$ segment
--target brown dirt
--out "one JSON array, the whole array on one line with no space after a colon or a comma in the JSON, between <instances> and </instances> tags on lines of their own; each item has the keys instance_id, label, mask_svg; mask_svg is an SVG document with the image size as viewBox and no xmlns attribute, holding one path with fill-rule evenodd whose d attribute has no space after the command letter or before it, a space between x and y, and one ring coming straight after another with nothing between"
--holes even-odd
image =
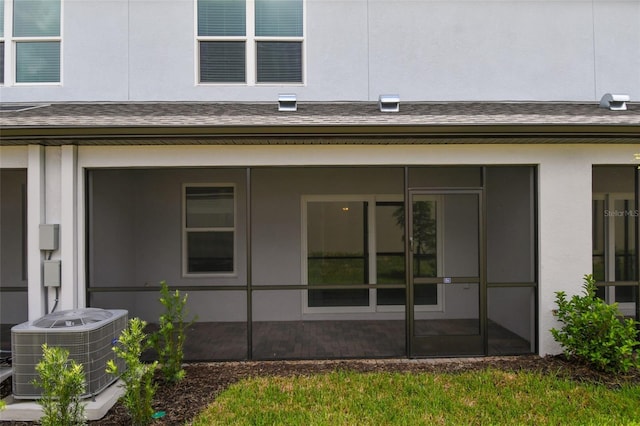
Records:
<instances>
[{"instance_id":1,"label":"brown dirt","mask_svg":"<svg viewBox=\"0 0 640 426\"><path fill-rule=\"evenodd\" d=\"M491 367L507 371L532 371L557 374L578 382L598 382L614 388L626 383L640 384L640 370L624 375L612 375L595 371L585 366L569 362L562 357L517 356L519 357L499 357L426 360L410 360L404 359L380 360L294 361L238 362L212 363L195 363L186 365L186 378L176 385L170 385L159 382L154 403L154 409L166 412L166 417L152 422L154 426L183 424L195 416L222 391L231 384L245 378L259 376L280 376L305 375L342 370L365 372L389 371L394 372L453 372L476 371ZM123 406L118 402L102 420L89 422L90 425L129 425L130 420ZM0 390L0 395L4 396L9 390L6 380ZM4 422L16 426L33 424L28 422Z\"/></svg>"}]
</instances>

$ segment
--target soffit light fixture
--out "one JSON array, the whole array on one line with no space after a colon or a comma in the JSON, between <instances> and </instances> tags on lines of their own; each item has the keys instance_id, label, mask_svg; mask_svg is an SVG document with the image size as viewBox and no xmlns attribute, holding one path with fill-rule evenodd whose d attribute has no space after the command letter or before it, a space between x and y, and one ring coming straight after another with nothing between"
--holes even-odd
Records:
<instances>
[{"instance_id":1,"label":"soffit light fixture","mask_svg":"<svg viewBox=\"0 0 640 426\"><path fill-rule=\"evenodd\" d=\"M278 94L278 111L285 112L293 112L297 111L297 98L295 94Z\"/></svg>"},{"instance_id":2,"label":"soffit light fixture","mask_svg":"<svg viewBox=\"0 0 640 426\"><path fill-rule=\"evenodd\" d=\"M607 93L601 98L599 106L603 108L607 108L612 111L623 111L627 110L626 102L630 101L629 95L623 94L615 94Z\"/></svg>"},{"instance_id":3,"label":"soffit light fixture","mask_svg":"<svg viewBox=\"0 0 640 426\"><path fill-rule=\"evenodd\" d=\"M395 94L388 94L384 95L380 95L379 98L378 104L380 112L399 112L399 104L400 100L399 95Z\"/></svg>"}]
</instances>

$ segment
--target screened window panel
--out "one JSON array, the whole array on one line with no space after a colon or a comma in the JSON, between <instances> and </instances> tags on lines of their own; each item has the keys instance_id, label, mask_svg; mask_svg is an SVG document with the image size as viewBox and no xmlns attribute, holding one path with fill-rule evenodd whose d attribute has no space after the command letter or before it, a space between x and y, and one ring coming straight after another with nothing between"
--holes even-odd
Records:
<instances>
[{"instance_id":1,"label":"screened window panel","mask_svg":"<svg viewBox=\"0 0 640 426\"><path fill-rule=\"evenodd\" d=\"M301 37L303 34L303 4L302 0L256 0L255 7L256 36L287 37Z\"/></svg>"},{"instance_id":2,"label":"screened window panel","mask_svg":"<svg viewBox=\"0 0 640 426\"><path fill-rule=\"evenodd\" d=\"M198 36L242 36L246 35L246 4L245 0L198 0L197 6L198 10Z\"/></svg>"},{"instance_id":3,"label":"screened window panel","mask_svg":"<svg viewBox=\"0 0 640 426\"><path fill-rule=\"evenodd\" d=\"M16 44L16 82L21 83L35 83L60 82L60 42L20 42Z\"/></svg>"},{"instance_id":4,"label":"screened window panel","mask_svg":"<svg viewBox=\"0 0 640 426\"><path fill-rule=\"evenodd\" d=\"M246 65L245 42L227 41L202 41L200 44L200 82L207 83L221 83L246 82Z\"/></svg>"},{"instance_id":5,"label":"screened window panel","mask_svg":"<svg viewBox=\"0 0 640 426\"><path fill-rule=\"evenodd\" d=\"M282 42L266 41L257 43L257 81L261 83L268 82L274 82L297 83L302 82L302 42Z\"/></svg>"},{"instance_id":6,"label":"screened window panel","mask_svg":"<svg viewBox=\"0 0 640 426\"><path fill-rule=\"evenodd\" d=\"M60 36L60 0L14 0L14 27L13 32L15 37L55 37Z\"/></svg>"}]
</instances>

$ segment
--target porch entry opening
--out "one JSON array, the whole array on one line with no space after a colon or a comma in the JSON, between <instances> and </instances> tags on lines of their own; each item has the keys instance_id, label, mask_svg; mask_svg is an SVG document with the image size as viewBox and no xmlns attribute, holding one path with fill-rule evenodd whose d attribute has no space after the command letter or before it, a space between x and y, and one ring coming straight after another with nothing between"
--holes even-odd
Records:
<instances>
[{"instance_id":1,"label":"porch entry opening","mask_svg":"<svg viewBox=\"0 0 640 426\"><path fill-rule=\"evenodd\" d=\"M411 190L409 196L410 207L408 236L411 255L409 259L408 302L409 356L484 355L484 326L481 320L484 310L481 302L485 298L486 288L481 277L482 234L482 190L444 190L433 191ZM440 309L428 311L419 309L425 294L435 294L440 300Z\"/></svg>"}]
</instances>

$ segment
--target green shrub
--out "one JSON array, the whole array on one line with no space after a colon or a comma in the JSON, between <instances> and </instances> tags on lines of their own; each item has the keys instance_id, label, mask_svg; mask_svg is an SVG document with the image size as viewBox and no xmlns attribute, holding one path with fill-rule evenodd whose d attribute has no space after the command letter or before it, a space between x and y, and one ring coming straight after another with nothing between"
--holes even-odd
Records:
<instances>
[{"instance_id":1,"label":"green shrub","mask_svg":"<svg viewBox=\"0 0 640 426\"><path fill-rule=\"evenodd\" d=\"M185 308L188 295L181 296L179 291L170 292L166 281L161 281L161 296L159 300L165 308L165 312L159 317L159 330L151 336L152 345L157 352L163 376L166 381L171 382L178 382L184 378L185 372L182 366L184 355L183 349L186 337L186 330L192 324L194 319L185 324Z\"/></svg>"},{"instance_id":2,"label":"green shrub","mask_svg":"<svg viewBox=\"0 0 640 426\"><path fill-rule=\"evenodd\" d=\"M156 388L153 378L157 365L157 361L151 364L144 364L140 358L144 350L148 348L149 344L144 330L146 322L138 318L131 318L128 327L119 335L118 344L112 348L116 356L124 361L125 368L121 371L113 360L108 360L106 372L117 376L124 382L125 392L122 398L123 404L131 417L131 424L135 426L143 426L150 423L154 412L152 404Z\"/></svg>"},{"instance_id":3,"label":"green shrub","mask_svg":"<svg viewBox=\"0 0 640 426\"><path fill-rule=\"evenodd\" d=\"M552 336L563 346L566 355L579 361L585 362L602 371L617 372L627 372L631 368L640 366L640 361L634 353L634 349L640 345L637 339L638 331L634 320L621 318L617 304L608 304L596 295L596 287L594 277L589 274L584 277L584 294L572 296L568 301L565 292L556 292L557 314L558 319L563 325L561 329L551 329Z\"/></svg>"},{"instance_id":4,"label":"green shrub","mask_svg":"<svg viewBox=\"0 0 640 426\"><path fill-rule=\"evenodd\" d=\"M85 379L83 366L75 361L69 359L69 351L60 347L48 347L46 343L42 345L43 358L35 367L39 375L39 379L34 380L34 385L42 389L42 396L38 403L42 406L43 414L40 421L43 426L73 426L86 424L84 413L84 406L81 402L81 397L85 389Z\"/></svg>"}]
</instances>

